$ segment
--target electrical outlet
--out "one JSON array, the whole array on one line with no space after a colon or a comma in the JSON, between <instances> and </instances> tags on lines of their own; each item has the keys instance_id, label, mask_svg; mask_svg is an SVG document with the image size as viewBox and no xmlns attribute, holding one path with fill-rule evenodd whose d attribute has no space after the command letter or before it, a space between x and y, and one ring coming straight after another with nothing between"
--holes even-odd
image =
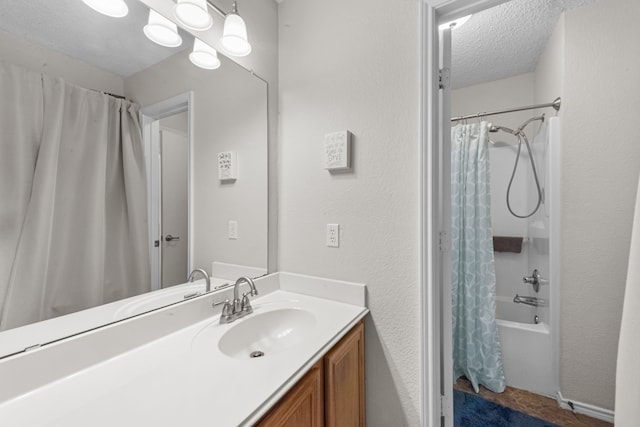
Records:
<instances>
[{"instance_id":1,"label":"electrical outlet","mask_svg":"<svg viewBox=\"0 0 640 427\"><path fill-rule=\"evenodd\" d=\"M229 220L228 223L228 239L233 240L239 239L238 238L238 222L234 220Z\"/></svg>"},{"instance_id":2,"label":"electrical outlet","mask_svg":"<svg viewBox=\"0 0 640 427\"><path fill-rule=\"evenodd\" d=\"M326 231L326 245L329 247L339 247L339 224L327 224Z\"/></svg>"}]
</instances>

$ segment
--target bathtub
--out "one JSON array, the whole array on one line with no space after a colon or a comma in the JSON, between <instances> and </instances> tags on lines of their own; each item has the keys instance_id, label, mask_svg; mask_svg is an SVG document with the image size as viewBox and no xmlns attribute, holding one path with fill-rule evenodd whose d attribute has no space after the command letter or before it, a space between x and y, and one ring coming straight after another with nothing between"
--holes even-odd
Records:
<instances>
[{"instance_id":1,"label":"bathtub","mask_svg":"<svg viewBox=\"0 0 640 427\"><path fill-rule=\"evenodd\" d=\"M505 374L508 386L526 390L536 393L554 397L557 390L554 378L552 341L549 325L543 321L537 324L533 323L538 308L512 302L513 297L505 297L497 296L496 301L496 314L502 349Z\"/></svg>"}]
</instances>

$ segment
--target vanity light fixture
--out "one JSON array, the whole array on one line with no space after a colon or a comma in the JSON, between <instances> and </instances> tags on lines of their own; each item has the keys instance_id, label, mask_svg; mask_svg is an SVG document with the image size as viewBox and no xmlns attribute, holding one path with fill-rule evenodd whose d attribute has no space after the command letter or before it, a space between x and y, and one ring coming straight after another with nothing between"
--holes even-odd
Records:
<instances>
[{"instance_id":1,"label":"vanity light fixture","mask_svg":"<svg viewBox=\"0 0 640 427\"><path fill-rule=\"evenodd\" d=\"M118 18L126 16L128 13L128 7L124 0L82 0L85 4L93 9L98 12L111 17L116 17Z\"/></svg>"},{"instance_id":2,"label":"vanity light fixture","mask_svg":"<svg viewBox=\"0 0 640 427\"><path fill-rule=\"evenodd\" d=\"M234 0L232 11L226 14L224 24L223 35L220 41L223 47L225 52L233 56L241 57L248 55L251 51L251 46L248 41L246 25L243 19L239 15L237 9L237 4Z\"/></svg>"},{"instance_id":3,"label":"vanity light fixture","mask_svg":"<svg viewBox=\"0 0 640 427\"><path fill-rule=\"evenodd\" d=\"M174 8L174 14L179 23L185 27L192 30L203 31L209 29L212 25L213 21L211 16L208 12L207 5L207 0L178 0Z\"/></svg>"},{"instance_id":4,"label":"vanity light fixture","mask_svg":"<svg viewBox=\"0 0 640 427\"><path fill-rule=\"evenodd\" d=\"M177 30L177 25L154 10L150 8L148 20L148 24L144 26L143 31L146 36L152 41L162 46L169 47L176 47L182 45L182 39Z\"/></svg>"},{"instance_id":5,"label":"vanity light fixture","mask_svg":"<svg viewBox=\"0 0 640 427\"><path fill-rule=\"evenodd\" d=\"M190 61L195 65L201 68L211 70L219 68L221 64L220 60L217 55L217 51L213 48L198 38L195 37L193 49L189 56Z\"/></svg>"}]
</instances>

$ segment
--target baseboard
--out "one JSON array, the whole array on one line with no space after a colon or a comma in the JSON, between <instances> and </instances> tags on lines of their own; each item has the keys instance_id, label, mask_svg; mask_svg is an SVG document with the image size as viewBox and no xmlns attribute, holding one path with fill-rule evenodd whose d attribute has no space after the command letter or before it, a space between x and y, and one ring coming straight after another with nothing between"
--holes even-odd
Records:
<instances>
[{"instance_id":1,"label":"baseboard","mask_svg":"<svg viewBox=\"0 0 640 427\"><path fill-rule=\"evenodd\" d=\"M587 416L605 421L614 424L614 411L612 410L606 409L592 405L564 398L558 390L557 397L557 401L560 407L564 409L568 409Z\"/></svg>"}]
</instances>

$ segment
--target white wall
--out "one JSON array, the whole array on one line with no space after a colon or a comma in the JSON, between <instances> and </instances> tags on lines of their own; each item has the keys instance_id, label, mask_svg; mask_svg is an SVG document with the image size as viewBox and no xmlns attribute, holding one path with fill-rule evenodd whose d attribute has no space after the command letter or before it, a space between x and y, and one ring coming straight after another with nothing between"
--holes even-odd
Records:
<instances>
[{"instance_id":1,"label":"white wall","mask_svg":"<svg viewBox=\"0 0 640 427\"><path fill-rule=\"evenodd\" d=\"M267 268L267 113L266 84L226 58L222 58L222 66L216 70L203 70L195 66L188 60L188 50L179 53L125 80L125 93L144 107L190 90L194 91L193 109L194 113L193 182L193 268L210 268L212 261ZM217 154L223 151L233 151L237 153L239 176L235 182L223 182L218 179ZM238 240L232 240L227 238L228 220L238 221Z\"/></svg>"},{"instance_id":2,"label":"white wall","mask_svg":"<svg viewBox=\"0 0 640 427\"><path fill-rule=\"evenodd\" d=\"M371 314L366 323L366 362L367 426L419 426L420 399L419 194L419 0L389 3L361 0L337 1L290 0L279 5L280 90L279 182L279 254L280 270L303 273L366 283ZM332 175L323 169L323 134L346 129L353 132L353 172ZM326 223L340 223L340 248L325 247Z\"/></svg>"},{"instance_id":3,"label":"white wall","mask_svg":"<svg viewBox=\"0 0 640 427\"><path fill-rule=\"evenodd\" d=\"M562 109L563 125L562 257L563 261L561 331L561 388L565 397L611 409L614 403L616 352L629 250L635 193L640 167L640 147L637 125L640 114L640 51L637 44L640 39L640 2L633 0L610 0L566 12L565 20L565 65L564 96Z\"/></svg>"},{"instance_id":4,"label":"white wall","mask_svg":"<svg viewBox=\"0 0 640 427\"><path fill-rule=\"evenodd\" d=\"M124 95L124 81L122 77L42 46L29 42L10 33L0 31L0 56L1 60L20 66L33 71L64 79L68 82L88 89L92 89L118 95Z\"/></svg>"}]
</instances>

